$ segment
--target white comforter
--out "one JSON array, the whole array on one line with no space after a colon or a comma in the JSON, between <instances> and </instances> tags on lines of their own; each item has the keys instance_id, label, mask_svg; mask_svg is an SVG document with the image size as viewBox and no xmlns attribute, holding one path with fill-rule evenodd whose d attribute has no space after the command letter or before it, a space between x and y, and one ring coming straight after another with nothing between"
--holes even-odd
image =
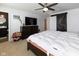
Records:
<instances>
[{"instance_id":1,"label":"white comforter","mask_svg":"<svg viewBox=\"0 0 79 59\"><path fill-rule=\"evenodd\" d=\"M33 42L34 42L40 46L47 51L47 54L51 53L52 54L56 56L79 56L79 38L78 34L72 33L62 32L56 31L58 32L52 31L43 31L45 32L40 32L40 33L29 36L27 40L29 41L29 39Z\"/></svg>"}]
</instances>

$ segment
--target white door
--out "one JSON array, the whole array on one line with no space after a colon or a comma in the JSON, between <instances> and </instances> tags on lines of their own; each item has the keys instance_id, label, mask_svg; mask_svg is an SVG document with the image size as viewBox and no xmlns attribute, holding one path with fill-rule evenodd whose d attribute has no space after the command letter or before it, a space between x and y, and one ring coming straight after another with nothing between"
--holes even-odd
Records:
<instances>
[{"instance_id":1,"label":"white door","mask_svg":"<svg viewBox=\"0 0 79 59\"><path fill-rule=\"evenodd\" d=\"M55 31L56 31L56 16L52 16L54 17L50 17L47 21L47 26L48 30Z\"/></svg>"}]
</instances>

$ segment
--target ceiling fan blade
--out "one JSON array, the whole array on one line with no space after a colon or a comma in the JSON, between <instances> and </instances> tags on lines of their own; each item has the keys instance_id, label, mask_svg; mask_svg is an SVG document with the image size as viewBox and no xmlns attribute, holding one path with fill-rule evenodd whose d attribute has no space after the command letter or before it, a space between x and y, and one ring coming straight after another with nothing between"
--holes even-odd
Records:
<instances>
[{"instance_id":1,"label":"ceiling fan blade","mask_svg":"<svg viewBox=\"0 0 79 59\"><path fill-rule=\"evenodd\" d=\"M40 10L44 8L37 8L39 9L34 9L36 10Z\"/></svg>"},{"instance_id":2,"label":"ceiling fan blade","mask_svg":"<svg viewBox=\"0 0 79 59\"><path fill-rule=\"evenodd\" d=\"M40 6L44 7L44 5L40 3L37 4L42 5Z\"/></svg>"},{"instance_id":3,"label":"ceiling fan blade","mask_svg":"<svg viewBox=\"0 0 79 59\"><path fill-rule=\"evenodd\" d=\"M55 9L49 8L47 9L54 11L55 11Z\"/></svg>"},{"instance_id":4,"label":"ceiling fan blade","mask_svg":"<svg viewBox=\"0 0 79 59\"><path fill-rule=\"evenodd\" d=\"M57 5L59 3L55 3L53 4L52 4L46 7L51 7Z\"/></svg>"}]
</instances>

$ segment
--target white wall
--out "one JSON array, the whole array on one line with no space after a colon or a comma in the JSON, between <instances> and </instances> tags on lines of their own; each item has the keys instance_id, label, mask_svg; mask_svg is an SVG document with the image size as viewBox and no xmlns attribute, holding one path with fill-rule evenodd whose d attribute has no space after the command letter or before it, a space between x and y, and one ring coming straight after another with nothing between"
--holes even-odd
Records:
<instances>
[{"instance_id":1,"label":"white wall","mask_svg":"<svg viewBox=\"0 0 79 59\"><path fill-rule=\"evenodd\" d=\"M74 32L79 33L79 8L77 9L69 10L61 12L55 13L53 14L65 13L63 12L68 12L67 17L67 31L70 32ZM53 20L53 19L52 18L52 20ZM53 26L52 25L52 27L53 27Z\"/></svg>"},{"instance_id":2,"label":"white wall","mask_svg":"<svg viewBox=\"0 0 79 59\"><path fill-rule=\"evenodd\" d=\"M79 9L76 9L68 11L67 20L67 30L70 32L79 32Z\"/></svg>"},{"instance_id":3,"label":"white wall","mask_svg":"<svg viewBox=\"0 0 79 59\"><path fill-rule=\"evenodd\" d=\"M12 38L12 33L16 31L20 31L20 22L17 23L17 20L13 19L13 15L19 15L22 21L22 23L25 23L25 16L29 17L33 17L37 18L37 23L39 27L39 28L42 32L44 29L44 22L45 16L41 14L36 14L29 12L18 10L15 9L2 6L0 6L0 11L5 12L7 12L9 15L9 41L12 41L11 36Z\"/></svg>"}]
</instances>

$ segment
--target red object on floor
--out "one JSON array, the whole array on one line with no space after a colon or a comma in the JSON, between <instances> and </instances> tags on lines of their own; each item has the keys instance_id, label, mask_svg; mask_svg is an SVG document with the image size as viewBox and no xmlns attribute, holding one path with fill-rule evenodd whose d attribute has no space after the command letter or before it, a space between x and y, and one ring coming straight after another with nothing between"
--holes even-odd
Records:
<instances>
[{"instance_id":1,"label":"red object on floor","mask_svg":"<svg viewBox=\"0 0 79 59\"><path fill-rule=\"evenodd\" d=\"M21 32L15 32L15 34L14 32L12 36L13 40L14 41L18 41L19 40L21 36Z\"/></svg>"}]
</instances>

